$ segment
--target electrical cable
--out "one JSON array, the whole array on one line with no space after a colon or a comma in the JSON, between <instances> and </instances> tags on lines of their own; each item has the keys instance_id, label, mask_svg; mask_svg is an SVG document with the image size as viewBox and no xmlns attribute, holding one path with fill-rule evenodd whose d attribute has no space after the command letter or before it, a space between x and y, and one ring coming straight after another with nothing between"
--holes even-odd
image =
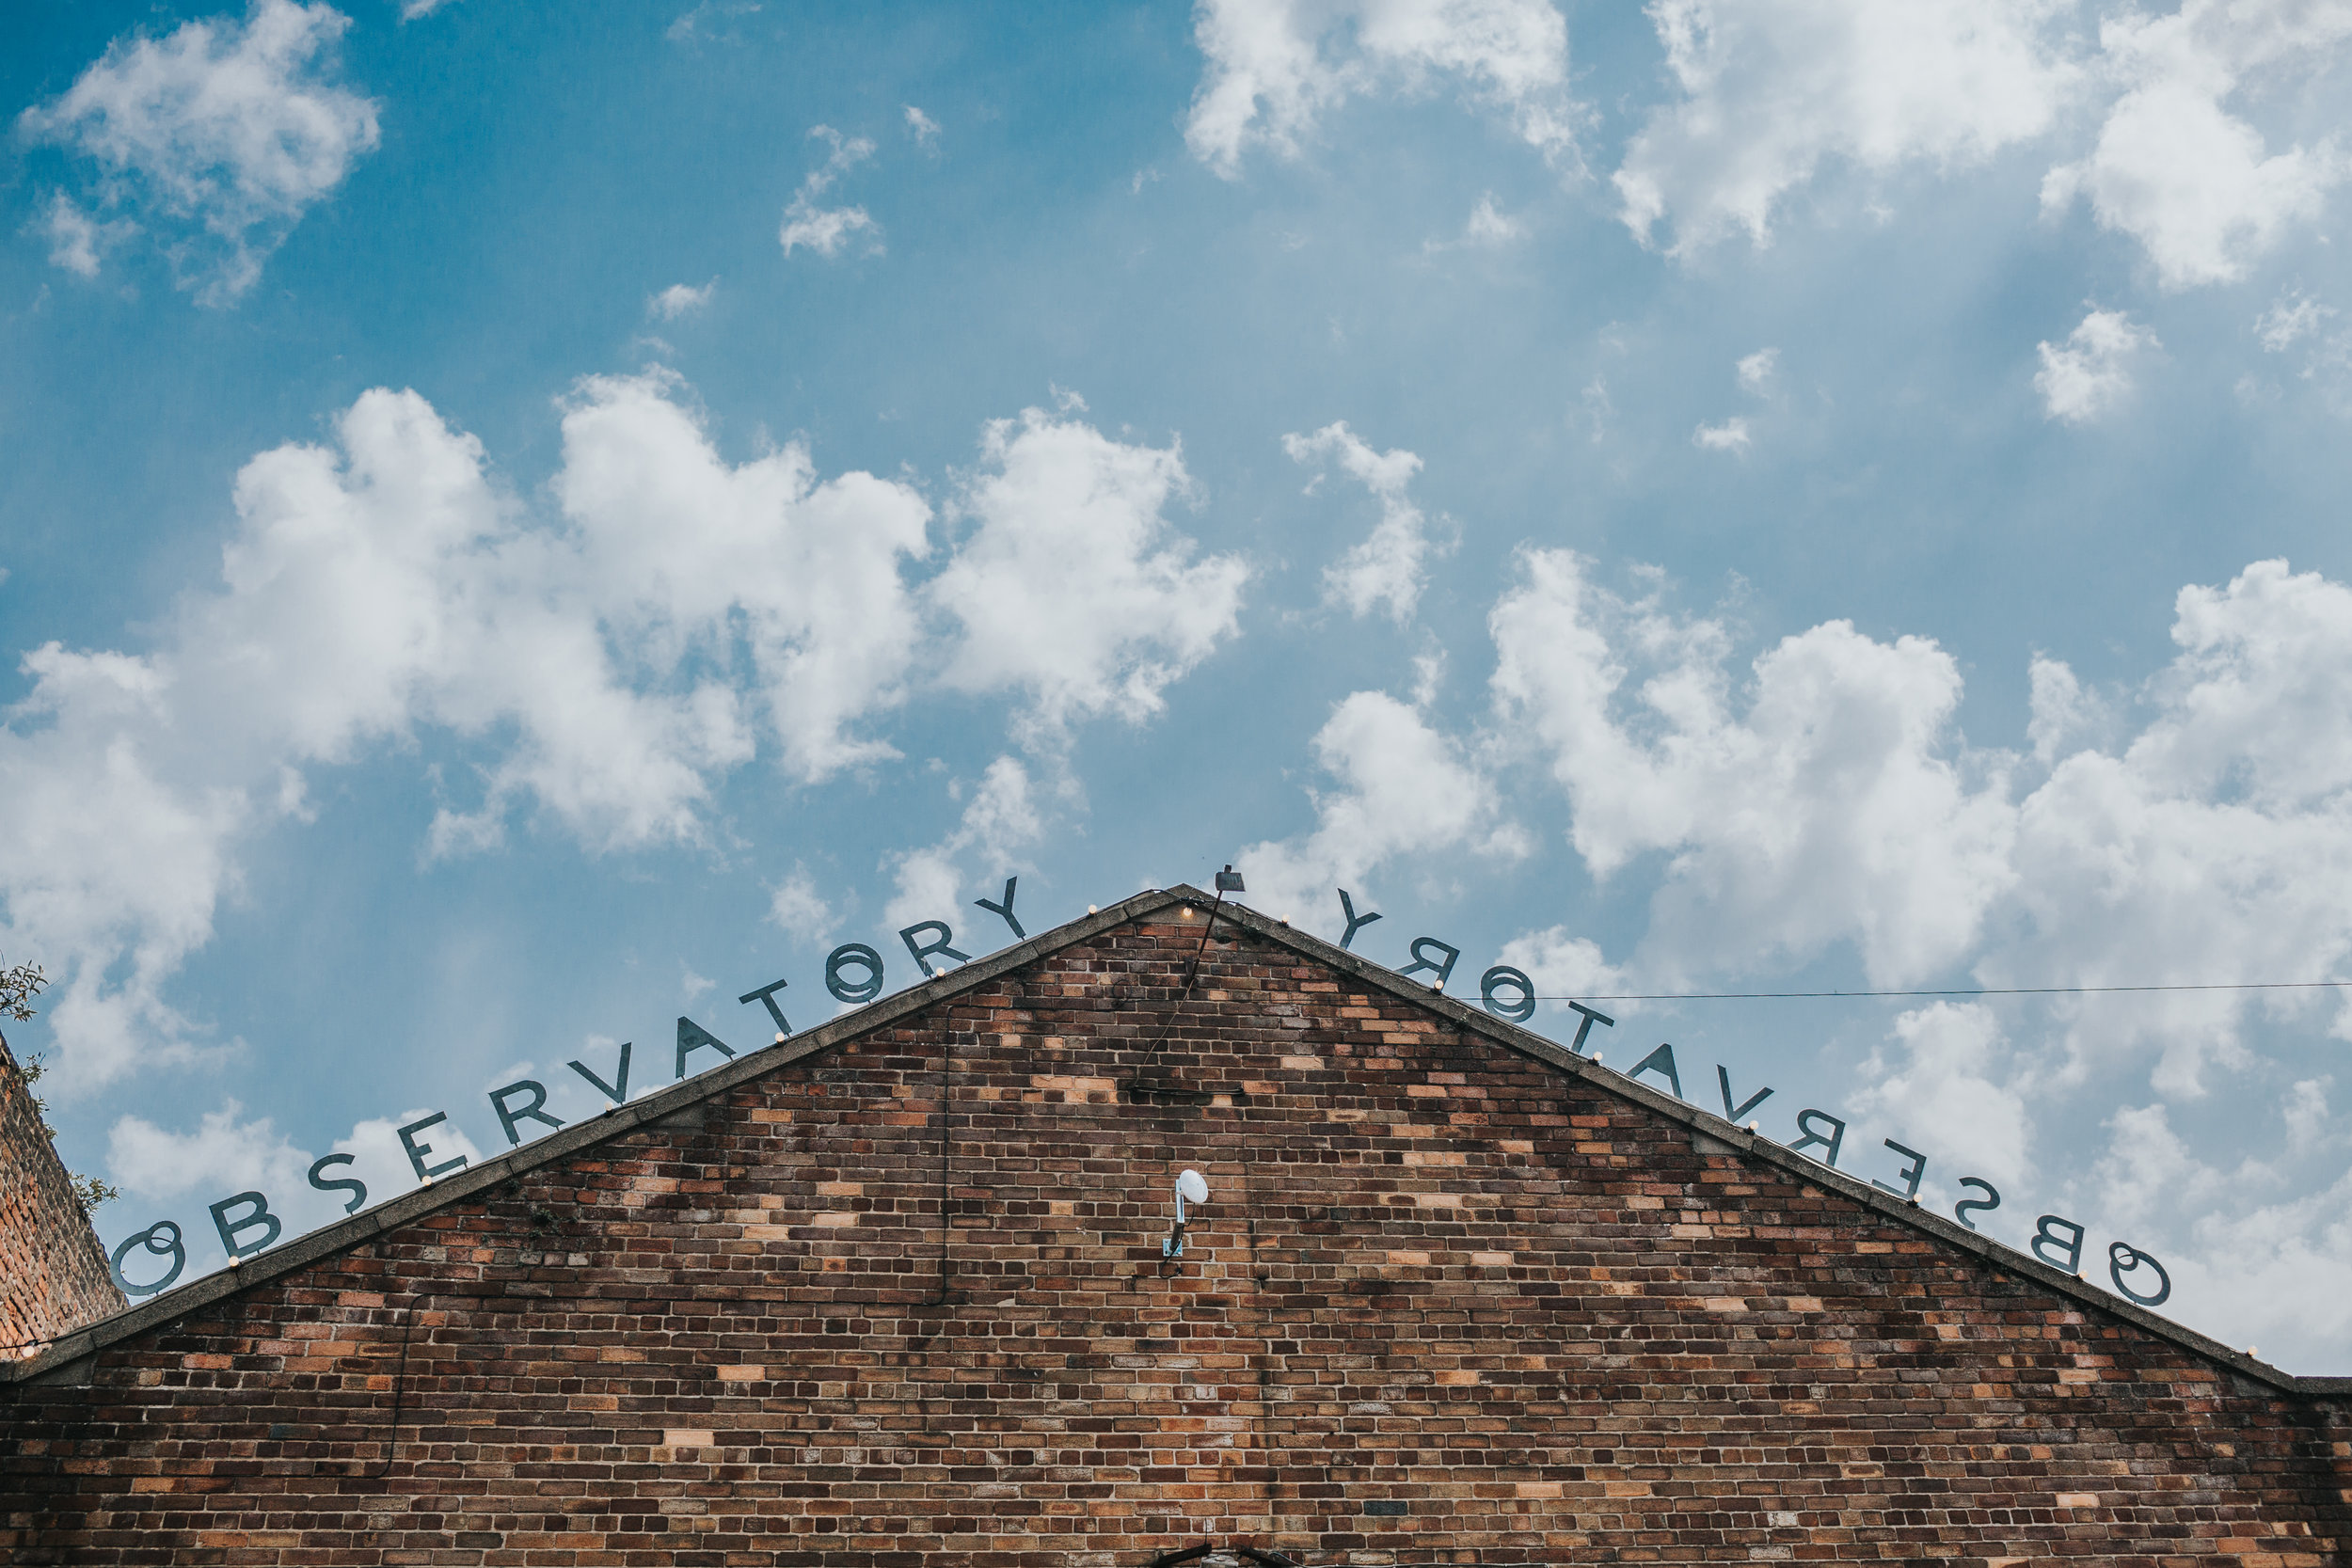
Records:
<instances>
[{"instance_id":1,"label":"electrical cable","mask_svg":"<svg viewBox=\"0 0 2352 1568\"><path fill-rule=\"evenodd\" d=\"M1901 998L2097 994L2327 989L2352 987L2352 978L2301 982L2265 982L2047 987L1687 993L1627 993L1607 995L1536 993L1532 1000L1606 1002L1652 1001Z\"/></svg>"}]
</instances>

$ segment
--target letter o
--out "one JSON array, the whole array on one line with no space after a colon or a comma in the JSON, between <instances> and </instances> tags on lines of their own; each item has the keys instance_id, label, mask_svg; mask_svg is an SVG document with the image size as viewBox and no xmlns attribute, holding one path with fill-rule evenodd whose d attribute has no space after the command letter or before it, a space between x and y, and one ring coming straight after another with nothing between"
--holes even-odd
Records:
<instances>
[{"instance_id":1,"label":"letter o","mask_svg":"<svg viewBox=\"0 0 2352 1568\"><path fill-rule=\"evenodd\" d=\"M180 1275L185 1264L185 1254L181 1228L173 1221L166 1220L152 1225L146 1230L127 1238L112 1251L109 1260L113 1282L129 1297L151 1296L170 1287ZM157 1281L144 1285L134 1284L125 1275L122 1269L123 1259L135 1245L144 1245L146 1250L158 1256L171 1256L171 1268ZM168 1237L159 1243L160 1232L168 1232Z\"/></svg>"},{"instance_id":2,"label":"letter o","mask_svg":"<svg viewBox=\"0 0 2352 1568\"><path fill-rule=\"evenodd\" d=\"M1505 965L1497 965L1486 971L1481 977L1482 1003L1490 1013L1515 1022L1523 1022L1534 1015L1536 1007L1535 995L1531 978L1519 969ZM1497 990L1505 987L1517 987L1520 993L1517 1001L1505 1003L1498 1000Z\"/></svg>"},{"instance_id":3,"label":"letter o","mask_svg":"<svg viewBox=\"0 0 2352 1568\"><path fill-rule=\"evenodd\" d=\"M2109 1267L2111 1279L2120 1293L2136 1304L2152 1307L2161 1305L2169 1298L2170 1288L2169 1274L2154 1257L2121 1242L2114 1242L2109 1246ZM2154 1294L2140 1294L2124 1282L2123 1275L2143 1263L2155 1270L2160 1284Z\"/></svg>"},{"instance_id":4,"label":"letter o","mask_svg":"<svg viewBox=\"0 0 2352 1568\"><path fill-rule=\"evenodd\" d=\"M864 943L848 943L836 948L829 955L825 968L825 984L829 992L839 1001L860 1005L871 1002L882 993L884 983L883 960L876 950ZM850 964L866 970L866 978L856 982L843 981L840 971Z\"/></svg>"}]
</instances>

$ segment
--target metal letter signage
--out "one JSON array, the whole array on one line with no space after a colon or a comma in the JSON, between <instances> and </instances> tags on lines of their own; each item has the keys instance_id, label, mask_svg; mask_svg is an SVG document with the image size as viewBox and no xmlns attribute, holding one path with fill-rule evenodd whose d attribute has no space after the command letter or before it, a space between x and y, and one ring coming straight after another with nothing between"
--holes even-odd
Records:
<instances>
[{"instance_id":1,"label":"metal letter signage","mask_svg":"<svg viewBox=\"0 0 2352 1568\"><path fill-rule=\"evenodd\" d=\"M2044 1214L2039 1217L2036 1233L2030 1243L2033 1253L2044 1261L2069 1274L2078 1274L2085 1227L2074 1222L2054 1214ZM2061 1237L2053 1226L2061 1227L2071 1234ZM2062 1248L2062 1255L2049 1251L2045 1247Z\"/></svg>"},{"instance_id":2,"label":"metal letter signage","mask_svg":"<svg viewBox=\"0 0 2352 1568\"><path fill-rule=\"evenodd\" d=\"M1571 1010L1582 1015L1581 1023L1569 1049L1581 1054L1593 1026L1596 1022L1606 1027L1613 1027L1614 1020L1577 1002L1571 1001L1567 1004Z\"/></svg>"},{"instance_id":3,"label":"metal letter signage","mask_svg":"<svg viewBox=\"0 0 2352 1568\"><path fill-rule=\"evenodd\" d=\"M1797 1124L1804 1136L1786 1146L1793 1152L1800 1152L1809 1147L1821 1147L1827 1151L1821 1162L1835 1168L1847 1123L1841 1119L1816 1109L1808 1108L1798 1113ZM1824 1137L1814 1125L1817 1120L1831 1125L1833 1131Z\"/></svg>"},{"instance_id":4,"label":"metal letter signage","mask_svg":"<svg viewBox=\"0 0 2352 1568\"><path fill-rule=\"evenodd\" d=\"M1416 961L1396 972L1400 976L1408 976L1423 971L1435 972L1437 978L1431 984L1432 989L1441 990L1460 956L1460 949L1433 937L1419 937L1410 944L1410 956ZM1433 960L1423 951L1424 947L1437 949L1445 955L1442 964Z\"/></svg>"},{"instance_id":5,"label":"metal letter signage","mask_svg":"<svg viewBox=\"0 0 2352 1568\"><path fill-rule=\"evenodd\" d=\"M1661 1072L1667 1079L1677 1099L1683 1099L1678 1073L1671 1043L1662 1043L1628 1071L1628 1079L1635 1078L1646 1071Z\"/></svg>"},{"instance_id":6,"label":"metal letter signage","mask_svg":"<svg viewBox=\"0 0 2352 1568\"><path fill-rule=\"evenodd\" d=\"M734 1051L683 1015L677 1021L675 1080L681 1080L687 1075L686 1065L688 1054L696 1049L708 1048L717 1050L725 1057L734 1058Z\"/></svg>"},{"instance_id":7,"label":"metal letter signage","mask_svg":"<svg viewBox=\"0 0 2352 1568\"><path fill-rule=\"evenodd\" d=\"M257 1191L247 1191L212 1204L209 1208L224 1251L234 1260L261 1252L276 1243L282 1231L280 1220L269 1211L267 1196ZM239 1235L254 1229L260 1229L264 1233L250 1244L241 1244ZM246 1205L246 1212L233 1219L226 1212L237 1205Z\"/></svg>"},{"instance_id":8,"label":"metal letter signage","mask_svg":"<svg viewBox=\"0 0 2352 1568\"><path fill-rule=\"evenodd\" d=\"M926 976L930 977L935 974L930 959L934 956L951 958L959 962L969 962L969 956L952 947L953 931L945 922L932 920L920 922L900 930L899 935ZM922 933L936 933L936 940L928 943L918 943L915 939Z\"/></svg>"},{"instance_id":9,"label":"metal letter signage","mask_svg":"<svg viewBox=\"0 0 2352 1568\"><path fill-rule=\"evenodd\" d=\"M344 1208L345 1214L357 1212L365 1203L368 1190L363 1182L353 1177L322 1181L320 1173L331 1166L356 1164L356 1157L347 1153L331 1153L314 1162L309 1170L309 1185L322 1192L347 1191L352 1195Z\"/></svg>"},{"instance_id":10,"label":"metal letter signage","mask_svg":"<svg viewBox=\"0 0 2352 1568\"><path fill-rule=\"evenodd\" d=\"M1536 1008L1535 995L1532 979L1520 970L1507 965L1497 965L1486 971L1481 978L1481 1000L1489 1012L1514 1022L1523 1022L1532 1018ZM1521 994L1516 1001L1504 1002L1498 999L1497 991L1505 987L1516 987Z\"/></svg>"},{"instance_id":11,"label":"metal letter signage","mask_svg":"<svg viewBox=\"0 0 2352 1568\"><path fill-rule=\"evenodd\" d=\"M420 1180L428 1180L447 1172L464 1167L468 1163L467 1157L460 1155L429 1168L424 1161L433 1152L431 1144L420 1144L413 1135L446 1120L446 1113L436 1113L398 1129L397 1135Z\"/></svg>"},{"instance_id":12,"label":"metal letter signage","mask_svg":"<svg viewBox=\"0 0 2352 1568\"><path fill-rule=\"evenodd\" d=\"M606 1097L613 1105L623 1104L627 1101L632 1042L624 1041L620 1045L615 1083L608 1084L582 1062L574 1059L567 1064Z\"/></svg>"},{"instance_id":13,"label":"metal letter signage","mask_svg":"<svg viewBox=\"0 0 2352 1568\"><path fill-rule=\"evenodd\" d=\"M2002 1196L1993 1184L1979 1178L1971 1177L1962 1179L1960 1186L1979 1189L1988 1196L1984 1199L1965 1198L1954 1205L1955 1218L1967 1228L1973 1231L1979 1228L1969 1217L1972 1212L1989 1212L1999 1209Z\"/></svg>"},{"instance_id":14,"label":"metal letter signage","mask_svg":"<svg viewBox=\"0 0 2352 1568\"><path fill-rule=\"evenodd\" d=\"M1340 946L1344 950L1352 949L1352 939L1362 927L1380 920L1383 916L1375 911L1359 916L1347 890L1338 889L1338 895L1343 906L1345 927Z\"/></svg>"},{"instance_id":15,"label":"metal letter signage","mask_svg":"<svg viewBox=\"0 0 2352 1568\"><path fill-rule=\"evenodd\" d=\"M172 1221L163 1220L127 1238L113 1250L109 1261L114 1283L128 1296L135 1298L153 1295L168 1288L179 1278L185 1262L185 1251L180 1227ZM124 1257L135 1245L143 1246L150 1253L172 1258L171 1267L160 1279L145 1285L134 1283L125 1276L121 1266Z\"/></svg>"},{"instance_id":16,"label":"metal letter signage","mask_svg":"<svg viewBox=\"0 0 2352 1568\"><path fill-rule=\"evenodd\" d=\"M866 944L853 942L838 946L829 955L825 969L825 982L828 992L838 1000L854 1005L868 1004L881 994L884 987L884 969L882 959L876 950ZM866 979L853 982L843 980L841 971L851 964L866 971Z\"/></svg>"},{"instance_id":17,"label":"metal letter signage","mask_svg":"<svg viewBox=\"0 0 2352 1568\"><path fill-rule=\"evenodd\" d=\"M523 1140L517 1129L517 1122L527 1119L538 1121L550 1129L560 1129L565 1123L544 1111L548 1090L536 1081L523 1080L488 1091L488 1098L511 1146L519 1146ZM529 1103L519 1109L510 1109L506 1102L509 1097L526 1093L530 1096Z\"/></svg>"},{"instance_id":18,"label":"metal letter signage","mask_svg":"<svg viewBox=\"0 0 2352 1568\"><path fill-rule=\"evenodd\" d=\"M1906 1185L1899 1188L1873 1178L1872 1186L1915 1202L1926 1167L1926 1156L1891 1139L1883 1140L1885 1147L1906 1157L1908 1164L1899 1174L1905 1179Z\"/></svg>"},{"instance_id":19,"label":"metal letter signage","mask_svg":"<svg viewBox=\"0 0 2352 1568\"><path fill-rule=\"evenodd\" d=\"M746 993L739 998L739 1004L748 1005L755 1001L762 1002L775 1023L778 1038L782 1039L791 1033L790 1025L774 998L774 993L787 987L788 981L779 979L767 986Z\"/></svg>"},{"instance_id":20,"label":"metal letter signage","mask_svg":"<svg viewBox=\"0 0 2352 1568\"><path fill-rule=\"evenodd\" d=\"M1008 877L1003 892L1001 904L983 899L976 900L975 906L1000 916L1010 929L1015 940L1025 940L1025 932L1013 912L1017 877Z\"/></svg>"},{"instance_id":21,"label":"metal letter signage","mask_svg":"<svg viewBox=\"0 0 2352 1568\"><path fill-rule=\"evenodd\" d=\"M1765 1100L1771 1097L1775 1090L1769 1086L1763 1088L1735 1107L1727 1069L1719 1064L1718 1069L1720 1088L1726 1120L1738 1123Z\"/></svg>"},{"instance_id":22,"label":"metal letter signage","mask_svg":"<svg viewBox=\"0 0 2352 1568\"><path fill-rule=\"evenodd\" d=\"M2118 1291L2137 1305L2153 1307L2168 1300L2170 1291L2169 1274L2153 1257L2121 1242L2114 1242L2109 1246L2109 1265L2110 1276ZM2156 1272L2159 1288L2152 1294L2141 1294L2125 1282L2123 1275L2143 1263Z\"/></svg>"}]
</instances>

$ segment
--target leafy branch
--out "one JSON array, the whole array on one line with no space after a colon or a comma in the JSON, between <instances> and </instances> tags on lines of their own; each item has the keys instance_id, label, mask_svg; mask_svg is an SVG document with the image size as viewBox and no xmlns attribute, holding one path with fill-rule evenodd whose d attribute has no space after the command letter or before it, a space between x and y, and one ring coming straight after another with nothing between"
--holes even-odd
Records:
<instances>
[{"instance_id":1,"label":"leafy branch","mask_svg":"<svg viewBox=\"0 0 2352 1568\"><path fill-rule=\"evenodd\" d=\"M49 985L44 972L38 964L20 964L0 969L0 1012L21 1023L37 1016L29 1002ZM119 1189L95 1177L69 1172L72 1187L85 1213L119 1196ZM38 1053L26 1055L19 1067L29 1092L45 1072L45 1059ZM30 1097L43 1131L55 1142L56 1132L47 1119L45 1101L35 1091ZM5 1038L0 1037L0 1049L5 1049Z\"/></svg>"}]
</instances>

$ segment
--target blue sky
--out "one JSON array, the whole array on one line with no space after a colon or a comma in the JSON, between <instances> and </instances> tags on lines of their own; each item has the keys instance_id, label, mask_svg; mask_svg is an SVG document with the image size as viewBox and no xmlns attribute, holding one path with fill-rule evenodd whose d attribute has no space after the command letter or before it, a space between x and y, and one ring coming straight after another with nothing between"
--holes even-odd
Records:
<instances>
[{"instance_id":1,"label":"blue sky","mask_svg":"<svg viewBox=\"0 0 2352 1568\"><path fill-rule=\"evenodd\" d=\"M2352 294L2333 238L2345 210L2352 5L1661 0L1645 10L1505 0L1234 7L428 6L251 7L18 6L1 26L8 136L0 271L0 630L16 659L0 741L0 951L58 982L14 1043L48 1054L65 1155L126 1189L97 1216L109 1244L169 1216L216 1265L206 1204L257 1187L298 1227L340 1212L304 1179L317 1156L353 1151L378 1199L410 1181L392 1130L443 1109L461 1150L504 1147L485 1089L538 1077L567 1117L597 1103L562 1064L633 1039L638 1085L665 1082L680 1010L742 1047L771 1032L736 995L781 976L796 1025L826 1016L826 952L869 942L909 980L898 927L945 918L977 953L1004 934L973 902L1016 873L1029 929L1237 861L1260 907L1336 936L1341 885L1386 915L1357 945L1394 964L1422 934L1532 973L1544 993L2241 984L2352 974L2352 571L2341 519L2352 461ZM1894 1180L1890 1137L1929 1156L1922 1198L1947 1212L1968 1174L2003 1190L1987 1229L2022 1246L2043 1212L2082 1222L2094 1281L2115 1239L2163 1258L2182 1320L2306 1372L2352 1357L2345 999L2322 990L1622 1006L1611 1061L1671 1039L1701 1104L1722 1062L1777 1137L1809 1106L1851 1119L1842 1167Z\"/></svg>"}]
</instances>

